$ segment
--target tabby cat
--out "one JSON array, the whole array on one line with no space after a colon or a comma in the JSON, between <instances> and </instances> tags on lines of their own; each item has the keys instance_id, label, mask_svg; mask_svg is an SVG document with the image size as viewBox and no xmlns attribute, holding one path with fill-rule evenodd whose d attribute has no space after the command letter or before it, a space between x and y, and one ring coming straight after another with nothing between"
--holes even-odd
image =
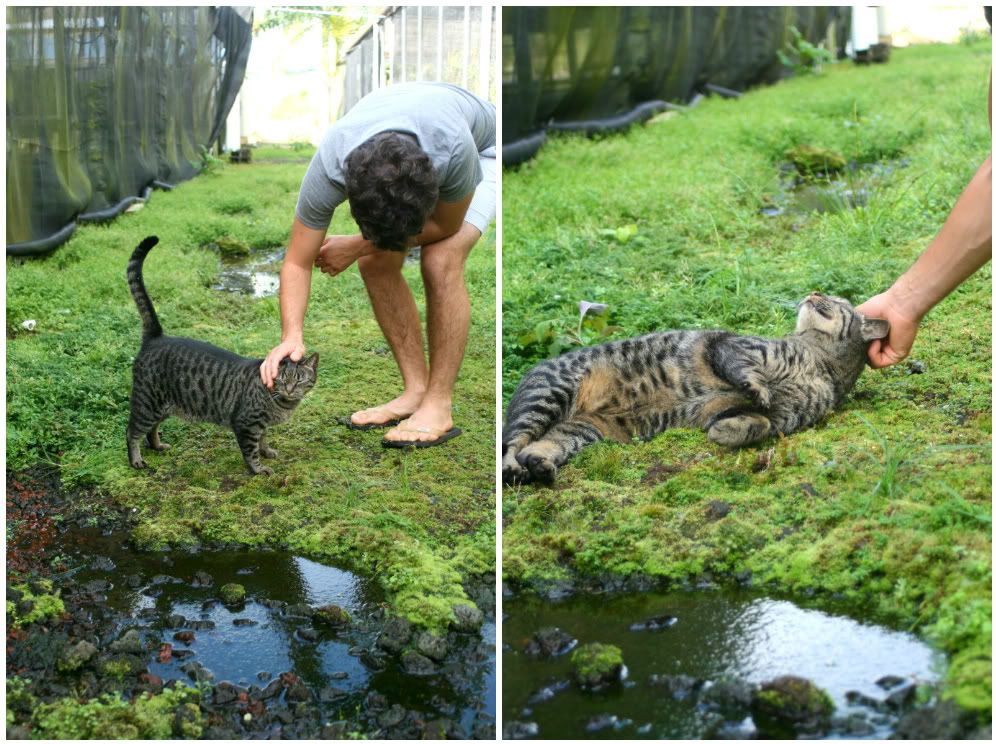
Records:
<instances>
[{"instance_id":1,"label":"tabby cat","mask_svg":"<svg viewBox=\"0 0 996 744\"><path fill-rule=\"evenodd\" d=\"M272 391L261 382L259 369L263 359L247 358L194 339L165 336L144 285L142 270L144 259L159 239L151 236L142 241L132 255L127 268L128 283L142 320L143 332L141 348L134 362L130 420L127 429L127 442L130 464L136 468L146 467L139 450L139 440L144 436L151 449L162 451L170 447L159 438L158 426L171 414L198 421L206 421L229 427L233 430L247 467L252 474L272 474L272 470L260 464L259 457L276 458L278 453L266 445L264 438L267 426L286 420L316 382L318 355L314 354L298 363L283 360Z\"/></svg>"},{"instance_id":2,"label":"tabby cat","mask_svg":"<svg viewBox=\"0 0 996 744\"><path fill-rule=\"evenodd\" d=\"M844 399L865 366L868 341L888 335L888 321L863 317L844 299L813 293L799 304L795 334L776 339L736 335L722 331L678 331L658 333L581 349L537 364L522 380L509 403L503 435L502 475L504 483L553 482L558 468L585 446L603 439L627 441L636 436L646 440L672 427L701 427L711 441L727 447L742 447L776 434L788 434L817 422Z\"/></svg>"}]
</instances>

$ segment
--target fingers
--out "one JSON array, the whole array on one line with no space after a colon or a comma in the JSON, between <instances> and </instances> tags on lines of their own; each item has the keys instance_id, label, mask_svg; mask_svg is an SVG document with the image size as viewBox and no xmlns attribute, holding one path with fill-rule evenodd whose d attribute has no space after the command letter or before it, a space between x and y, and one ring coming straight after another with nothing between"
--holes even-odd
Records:
<instances>
[{"instance_id":1,"label":"fingers","mask_svg":"<svg viewBox=\"0 0 996 744\"><path fill-rule=\"evenodd\" d=\"M304 353L304 348L300 346L296 346L289 354L289 358L294 362L298 362L303 357Z\"/></svg>"}]
</instances>

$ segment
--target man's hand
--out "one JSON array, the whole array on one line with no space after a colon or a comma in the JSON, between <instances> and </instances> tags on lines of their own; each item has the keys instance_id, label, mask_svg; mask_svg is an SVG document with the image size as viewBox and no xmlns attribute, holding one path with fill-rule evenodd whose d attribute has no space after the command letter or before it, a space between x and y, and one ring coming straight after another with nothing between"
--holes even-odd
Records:
<instances>
[{"instance_id":1,"label":"man's hand","mask_svg":"<svg viewBox=\"0 0 996 744\"><path fill-rule=\"evenodd\" d=\"M914 343L920 321L907 311L899 307L888 291L871 298L856 308L858 312L870 318L886 319L890 324L889 334L885 338L872 340L868 349L869 364L874 368L882 368L896 364L908 356Z\"/></svg>"},{"instance_id":2,"label":"man's hand","mask_svg":"<svg viewBox=\"0 0 996 744\"><path fill-rule=\"evenodd\" d=\"M263 383L267 388L272 389L274 381L278 373L280 361L287 357L297 363L304 355L306 350L303 341L284 341L272 350L264 360L260 367L260 376Z\"/></svg>"},{"instance_id":3,"label":"man's hand","mask_svg":"<svg viewBox=\"0 0 996 744\"><path fill-rule=\"evenodd\" d=\"M325 237L314 265L330 276L335 276L344 271L361 256L373 253L376 249L370 242L359 236L334 235Z\"/></svg>"}]
</instances>

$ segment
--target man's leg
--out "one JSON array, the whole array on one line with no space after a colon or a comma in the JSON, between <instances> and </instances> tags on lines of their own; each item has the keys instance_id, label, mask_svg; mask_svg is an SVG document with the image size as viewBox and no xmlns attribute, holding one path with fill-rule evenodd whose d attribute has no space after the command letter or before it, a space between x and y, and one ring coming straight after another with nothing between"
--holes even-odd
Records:
<instances>
[{"instance_id":1,"label":"man's leg","mask_svg":"<svg viewBox=\"0 0 996 744\"><path fill-rule=\"evenodd\" d=\"M413 295L401 272L405 254L401 252L380 251L375 254L362 257L358 260L358 267L366 287L376 319L390 347L402 374L404 389L401 395L376 408L354 413L351 418L352 422L359 425L381 423L408 416L417 410L425 394L429 378L422 343L419 315Z\"/></svg>"},{"instance_id":2,"label":"man's leg","mask_svg":"<svg viewBox=\"0 0 996 744\"><path fill-rule=\"evenodd\" d=\"M421 268L426 295L427 327L429 342L429 368L428 385L417 409L403 424L387 432L385 439L392 441L409 441L432 440L453 427L451 409L453 388L463 358L470 322L470 302L464 279L464 266L470 251L481 235L480 229L466 221L456 234L439 242L423 246L421 254ZM432 430L419 432L420 428Z\"/></svg>"}]
</instances>

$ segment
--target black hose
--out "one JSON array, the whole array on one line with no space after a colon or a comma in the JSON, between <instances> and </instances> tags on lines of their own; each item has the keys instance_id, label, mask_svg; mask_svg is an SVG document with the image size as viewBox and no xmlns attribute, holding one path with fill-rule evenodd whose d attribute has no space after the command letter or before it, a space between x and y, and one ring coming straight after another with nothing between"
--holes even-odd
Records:
<instances>
[{"instance_id":1,"label":"black hose","mask_svg":"<svg viewBox=\"0 0 996 744\"><path fill-rule=\"evenodd\" d=\"M670 108L671 104L661 100L652 100L640 104L629 111L615 116L599 119L569 122L554 122L547 129L554 131L583 133L588 136L624 130L636 123L645 121L660 111Z\"/></svg>"},{"instance_id":2,"label":"black hose","mask_svg":"<svg viewBox=\"0 0 996 744\"><path fill-rule=\"evenodd\" d=\"M514 166L522 163L534 157L545 141L546 133L542 130L510 143L503 143L501 149L503 166Z\"/></svg>"},{"instance_id":3,"label":"black hose","mask_svg":"<svg viewBox=\"0 0 996 744\"><path fill-rule=\"evenodd\" d=\"M40 255L50 252L69 239L76 230L77 225L75 221L68 224L55 233L42 239L7 245L5 253L9 256L31 256Z\"/></svg>"}]
</instances>

